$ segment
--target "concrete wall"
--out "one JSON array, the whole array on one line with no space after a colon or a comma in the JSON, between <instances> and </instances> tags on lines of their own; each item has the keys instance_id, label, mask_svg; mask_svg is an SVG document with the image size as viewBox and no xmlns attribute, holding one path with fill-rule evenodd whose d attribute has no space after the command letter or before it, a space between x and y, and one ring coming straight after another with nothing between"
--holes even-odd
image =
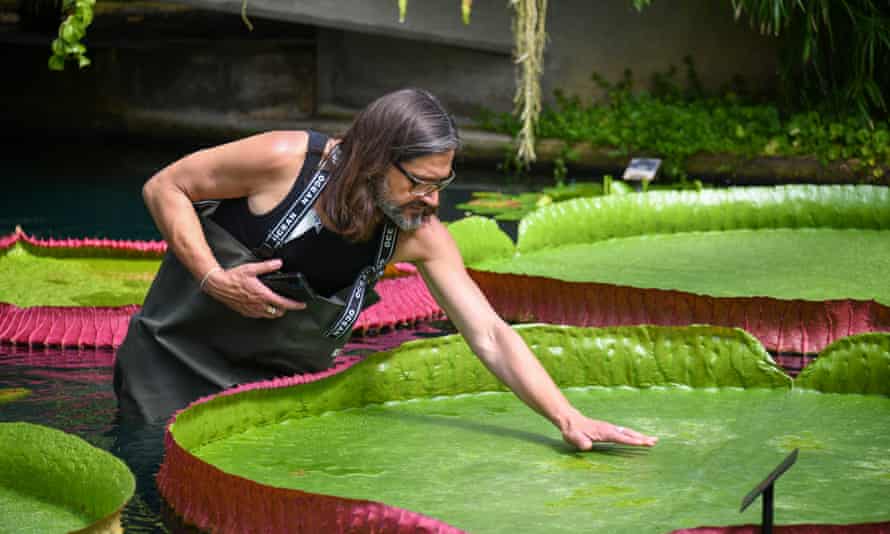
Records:
<instances>
[{"instance_id":1,"label":"concrete wall","mask_svg":"<svg viewBox=\"0 0 890 534\"><path fill-rule=\"evenodd\" d=\"M484 108L508 112L513 106L515 67L512 61L511 11L506 0L474 2L471 25L461 23L458 0L409 0L407 21L400 25L395 0L250 0L248 12L257 29L249 33L240 21L241 0L189 0L185 7L160 12L157 4L115 4L98 13L87 42L93 66L83 71L50 72L45 68L50 38L4 25L0 37L8 81L0 86L0 98L17 104L0 111L0 122L7 134L26 128L49 132L95 128L116 131L192 135L197 129L233 137L250 130L285 127L322 109L357 110L383 93L409 85L431 89L458 117L472 117ZM641 81L691 55L706 86L717 87L739 74L755 88L769 87L775 82L776 44L734 21L728 0L658 0L640 15L631 6L631 0L562 0L549 2L548 25L550 41L546 52L542 94L549 100L556 87L588 98L598 94L589 76L594 70L615 81L628 66Z\"/></svg>"},{"instance_id":2,"label":"concrete wall","mask_svg":"<svg viewBox=\"0 0 890 534\"><path fill-rule=\"evenodd\" d=\"M248 15L295 22L321 27L405 39L409 39L507 53L511 50L512 38L507 0L487 0L475 2L473 6L472 25L463 25L460 14L460 0L408 0L407 16L403 23L398 22L398 0L248 0ZM242 0L180 0L183 4L232 13L241 13Z\"/></svg>"},{"instance_id":3,"label":"concrete wall","mask_svg":"<svg viewBox=\"0 0 890 534\"><path fill-rule=\"evenodd\" d=\"M613 82L619 80L626 68L631 68L640 85L647 85L653 73L666 71L671 64L679 67L678 81L684 81L683 58L691 55L704 86L715 89L740 74L754 90L773 87L777 65L775 40L757 35L743 22L735 21L728 1L698 0L657 1L642 13L633 10L630 0L561 0L549 3L547 23L550 40L546 50L543 95L550 101L556 87L581 96L596 96L600 94L590 77L594 70ZM385 36L376 33L323 29L319 33L319 104L330 103L359 108L379 94L407 85L418 85L434 91L457 113L473 113L482 107L502 111L512 110L515 70L509 54L503 51L439 44L438 40L412 42L401 37ZM493 11L474 12L472 36L482 38L484 33L496 28L498 36L510 29L510 10ZM409 2L409 17L413 7L422 2Z\"/></svg>"},{"instance_id":4,"label":"concrete wall","mask_svg":"<svg viewBox=\"0 0 890 534\"><path fill-rule=\"evenodd\" d=\"M603 0L595 2L580 0L550 2L549 24L551 41L546 63L545 84L550 89L561 87L580 94L589 93L595 88L589 76L595 70L611 80L618 80L625 68L631 68L637 80L648 80L654 72L665 71L670 63L682 69L683 56L692 56L703 83L710 88L717 88L737 74L747 79L753 88L771 87L774 83L778 63L775 39L762 37L749 28L746 21L735 22L728 0L657 0L640 14L632 8L630 0Z\"/></svg>"},{"instance_id":5,"label":"concrete wall","mask_svg":"<svg viewBox=\"0 0 890 534\"><path fill-rule=\"evenodd\" d=\"M170 14L98 16L88 36L88 54L93 64L83 71L70 64L63 72L48 71L49 39L22 32L0 32L0 43L8 74L0 88L0 99L16 104L0 110L0 124L5 135L16 135L24 129L48 134L73 132L122 133L155 133L165 136L188 135L199 117L213 117L197 129L214 130L213 122L255 120L291 121L310 117L316 110L316 28L268 21L254 32L247 31L236 16L194 11ZM13 42L3 42L3 37L12 37ZM167 131L148 131L156 126Z\"/></svg>"},{"instance_id":6,"label":"concrete wall","mask_svg":"<svg viewBox=\"0 0 890 534\"><path fill-rule=\"evenodd\" d=\"M512 98L514 66L508 54L489 52L425 42L333 30L319 30L319 105L323 108L327 103L356 110L386 92L407 86L416 86L428 89L436 94L454 114L471 116L484 107L508 110Z\"/></svg>"}]
</instances>

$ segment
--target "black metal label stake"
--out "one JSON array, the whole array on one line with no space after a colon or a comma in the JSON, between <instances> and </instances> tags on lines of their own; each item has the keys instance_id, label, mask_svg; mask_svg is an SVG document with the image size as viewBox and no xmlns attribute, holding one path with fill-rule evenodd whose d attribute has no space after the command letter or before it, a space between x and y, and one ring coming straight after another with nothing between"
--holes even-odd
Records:
<instances>
[{"instance_id":1,"label":"black metal label stake","mask_svg":"<svg viewBox=\"0 0 890 534\"><path fill-rule=\"evenodd\" d=\"M753 503L759 495L763 494L763 507L761 532L764 534L772 534L772 530L774 519L774 483L781 476L796 462L798 455L799 449L794 449L766 478L744 497L741 504L740 513Z\"/></svg>"}]
</instances>

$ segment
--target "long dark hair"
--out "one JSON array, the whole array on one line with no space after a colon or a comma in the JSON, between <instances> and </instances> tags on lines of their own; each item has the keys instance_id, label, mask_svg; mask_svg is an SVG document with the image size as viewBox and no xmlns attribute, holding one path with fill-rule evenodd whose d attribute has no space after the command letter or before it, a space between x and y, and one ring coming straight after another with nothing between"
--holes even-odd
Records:
<instances>
[{"instance_id":1,"label":"long dark hair","mask_svg":"<svg viewBox=\"0 0 890 534\"><path fill-rule=\"evenodd\" d=\"M318 201L317 208L323 212L334 231L353 241L368 241L384 216L375 204L375 189L389 166L395 162L401 162L424 156L459 149L460 142L454 121L435 96L421 89L409 88L387 94L377 99L361 111L341 139L338 156L331 172L331 181Z\"/></svg>"}]
</instances>

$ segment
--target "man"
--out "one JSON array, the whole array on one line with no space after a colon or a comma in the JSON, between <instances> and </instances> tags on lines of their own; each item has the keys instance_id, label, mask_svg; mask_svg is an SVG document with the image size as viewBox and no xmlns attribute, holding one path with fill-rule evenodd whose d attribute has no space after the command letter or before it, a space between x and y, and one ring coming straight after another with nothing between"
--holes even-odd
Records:
<instances>
[{"instance_id":1,"label":"man","mask_svg":"<svg viewBox=\"0 0 890 534\"><path fill-rule=\"evenodd\" d=\"M571 406L517 333L500 319L467 273L453 239L436 216L439 191L454 180L452 165L459 142L454 122L432 95L422 90L408 89L385 95L365 108L340 140L298 131L267 133L194 153L158 172L144 187L145 202L172 252L166 259L116 358L115 386L122 405L156 419L196 398L242 382L289 373L321 370L330 364L333 351L345 342L366 294L386 261L416 263L429 289L482 362L523 401L554 424L567 442L584 451L600 440L651 447L658 439L605 422L587 418ZM276 272L304 274L313 296L304 303L274 292L262 278ZM211 215L199 215L192 205L209 199L223 200Z\"/></svg>"}]
</instances>

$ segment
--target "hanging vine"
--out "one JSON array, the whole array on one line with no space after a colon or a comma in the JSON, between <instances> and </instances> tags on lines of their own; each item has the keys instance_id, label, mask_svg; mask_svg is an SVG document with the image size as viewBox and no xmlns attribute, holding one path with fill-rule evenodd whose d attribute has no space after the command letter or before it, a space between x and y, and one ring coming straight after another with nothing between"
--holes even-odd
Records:
<instances>
[{"instance_id":1,"label":"hanging vine","mask_svg":"<svg viewBox=\"0 0 890 534\"><path fill-rule=\"evenodd\" d=\"M461 0L461 15L464 24L469 24L473 0ZM399 22L404 24L407 13L408 0L399 0L397 1L399 16Z\"/></svg>"},{"instance_id":2,"label":"hanging vine","mask_svg":"<svg viewBox=\"0 0 890 534\"><path fill-rule=\"evenodd\" d=\"M540 80L543 68L543 52L547 37L545 28L547 0L510 0L510 4L514 11L513 27L514 37L514 60L518 66L516 92L514 98L514 112L519 118L521 126L518 136L517 160L525 166L536 160L535 147L535 128L541 109L541 99Z\"/></svg>"},{"instance_id":3,"label":"hanging vine","mask_svg":"<svg viewBox=\"0 0 890 534\"><path fill-rule=\"evenodd\" d=\"M52 55L48 61L48 67L53 70L63 70L66 60L75 60L80 68L84 68L90 64L90 60L86 55L86 46L81 42L86 34L86 28L92 23L95 0L65 0L62 6L63 11L66 15L59 28L58 36L51 45Z\"/></svg>"},{"instance_id":4,"label":"hanging vine","mask_svg":"<svg viewBox=\"0 0 890 534\"><path fill-rule=\"evenodd\" d=\"M514 60L517 65L516 90L514 97L514 113L520 118L521 128L518 135L516 161L525 166L536 160L535 147L535 128L541 109L541 96L540 81L543 70L543 51L547 41L546 25L547 0L509 0L509 5L513 10ZM461 11L463 22L469 24L473 0L461 0ZM406 17L408 0L398 0L399 21L403 23ZM637 2L646 2L650 0L633 0Z\"/></svg>"}]
</instances>

